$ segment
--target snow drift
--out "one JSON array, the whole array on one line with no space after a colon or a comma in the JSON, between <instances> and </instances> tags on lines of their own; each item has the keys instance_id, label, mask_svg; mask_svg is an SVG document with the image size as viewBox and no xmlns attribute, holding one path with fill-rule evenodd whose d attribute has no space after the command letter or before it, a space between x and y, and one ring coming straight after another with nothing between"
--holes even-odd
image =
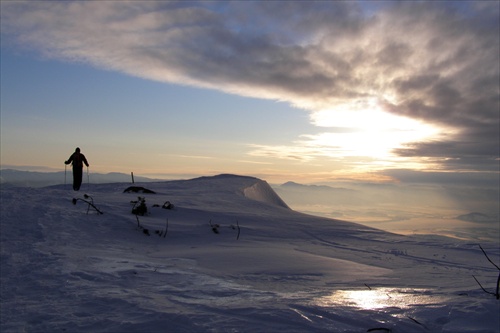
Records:
<instances>
[{"instance_id":1,"label":"snow drift","mask_svg":"<svg viewBox=\"0 0 500 333\"><path fill-rule=\"evenodd\" d=\"M267 203L278 207L289 208L287 204L281 199L269 185L266 181L258 180L254 185L248 187L243 190L245 196L250 199L258 201Z\"/></svg>"},{"instance_id":2,"label":"snow drift","mask_svg":"<svg viewBox=\"0 0 500 333\"><path fill-rule=\"evenodd\" d=\"M302 214L289 209L264 181L250 177L221 175L187 180L139 184L157 193L122 193L130 184L121 183L84 185L80 194L63 185L41 188L1 188L1 296L0 331L5 332L71 332L86 331L101 332L367 332L494 332L499 328L499 302L481 290L471 276L475 276L490 290L499 274L485 258L476 244L438 237L404 237L357 224ZM149 210L145 216L137 217L130 212L139 195L144 199ZM497 263L499 255L498 244L481 244ZM98 214L82 200L93 202L104 214ZM162 209L166 200L174 204L174 209Z\"/></svg>"}]
</instances>

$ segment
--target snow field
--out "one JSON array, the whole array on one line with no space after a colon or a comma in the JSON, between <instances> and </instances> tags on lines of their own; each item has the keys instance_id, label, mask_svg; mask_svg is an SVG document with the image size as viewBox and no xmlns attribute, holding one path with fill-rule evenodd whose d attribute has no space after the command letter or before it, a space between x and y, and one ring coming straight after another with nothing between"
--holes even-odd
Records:
<instances>
[{"instance_id":1,"label":"snow field","mask_svg":"<svg viewBox=\"0 0 500 333\"><path fill-rule=\"evenodd\" d=\"M367 332L495 332L499 330L499 302L481 290L471 275L475 275L489 290L493 289L498 272L486 259L476 244L438 237L406 237L356 224L297 213L289 209L264 181L249 177L223 175L189 180L140 184L157 194L123 193L128 184L90 184L77 193L62 185L38 189L23 188L1 189L1 332L35 331L172 332ZM150 214L138 217L142 228L147 228L150 235L144 234L130 210L139 196L144 197ZM73 197L82 198L84 193L91 195L95 204L105 214L99 215L82 201L72 204ZM481 244L492 259L499 261L498 243ZM174 204L173 211L159 208L167 200ZM162 238L154 232L165 230L168 218L168 234ZM219 225L217 235L208 222ZM237 240L237 223L241 229Z\"/></svg>"}]
</instances>

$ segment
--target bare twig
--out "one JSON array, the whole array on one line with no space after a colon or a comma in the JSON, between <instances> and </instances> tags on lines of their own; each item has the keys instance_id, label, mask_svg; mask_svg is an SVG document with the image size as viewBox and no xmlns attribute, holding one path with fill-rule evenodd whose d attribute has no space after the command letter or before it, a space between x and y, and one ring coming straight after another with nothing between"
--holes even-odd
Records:
<instances>
[{"instance_id":1,"label":"bare twig","mask_svg":"<svg viewBox=\"0 0 500 333\"><path fill-rule=\"evenodd\" d=\"M478 283L482 290L489 294L491 294L495 296L497 300L500 299L500 273L499 271L499 275L497 279L496 290L496 292L494 293L487 291L484 289L477 279L473 276L477 283ZM500 268L500 267L493 262L489 257L485 251L479 243L478 245L489 262L493 265L500 271Z\"/></svg>"},{"instance_id":2,"label":"bare twig","mask_svg":"<svg viewBox=\"0 0 500 333\"><path fill-rule=\"evenodd\" d=\"M427 330L429 329L426 327L426 326L415 319L409 316L406 317L408 318L417 324L422 326L423 327Z\"/></svg>"},{"instance_id":3,"label":"bare twig","mask_svg":"<svg viewBox=\"0 0 500 333\"><path fill-rule=\"evenodd\" d=\"M477 279L474 275L472 275L473 277L476 281L482 290L486 293L491 294L496 296L496 294L486 290Z\"/></svg>"},{"instance_id":4,"label":"bare twig","mask_svg":"<svg viewBox=\"0 0 500 333\"><path fill-rule=\"evenodd\" d=\"M479 243L478 245L482 251L485 256L486 256L487 260L491 263L499 270L500 270L500 267L493 262L489 257L485 251L481 246Z\"/></svg>"},{"instance_id":5,"label":"bare twig","mask_svg":"<svg viewBox=\"0 0 500 333\"><path fill-rule=\"evenodd\" d=\"M497 279L496 294L496 298L497 300L500 299L500 272L499 275Z\"/></svg>"},{"instance_id":6,"label":"bare twig","mask_svg":"<svg viewBox=\"0 0 500 333\"><path fill-rule=\"evenodd\" d=\"M84 199L78 198L74 198L73 197L72 202L75 206L78 200L79 200L84 202L88 204L87 215L89 211L90 206L91 207L92 207L96 210L98 214L103 214L103 212L98 209L93 203Z\"/></svg>"}]
</instances>

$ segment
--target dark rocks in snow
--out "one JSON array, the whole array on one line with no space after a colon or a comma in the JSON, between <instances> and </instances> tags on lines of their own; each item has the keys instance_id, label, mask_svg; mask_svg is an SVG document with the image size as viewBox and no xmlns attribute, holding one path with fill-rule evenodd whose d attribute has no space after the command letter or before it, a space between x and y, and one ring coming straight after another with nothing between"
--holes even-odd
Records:
<instances>
[{"instance_id":1,"label":"dark rocks in snow","mask_svg":"<svg viewBox=\"0 0 500 333\"><path fill-rule=\"evenodd\" d=\"M174 206L170 201L167 201L163 204L162 208L165 209L169 209L169 210L174 208Z\"/></svg>"},{"instance_id":2,"label":"dark rocks in snow","mask_svg":"<svg viewBox=\"0 0 500 333\"><path fill-rule=\"evenodd\" d=\"M142 193L151 194L155 194L157 193L153 191L139 186L131 186L129 187L122 192L125 193Z\"/></svg>"}]
</instances>

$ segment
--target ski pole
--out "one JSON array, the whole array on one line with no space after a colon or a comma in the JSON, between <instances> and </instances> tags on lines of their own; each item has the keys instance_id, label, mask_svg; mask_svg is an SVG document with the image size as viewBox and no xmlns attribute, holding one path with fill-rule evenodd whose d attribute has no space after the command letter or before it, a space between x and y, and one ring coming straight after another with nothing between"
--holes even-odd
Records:
<instances>
[{"instance_id":1,"label":"ski pole","mask_svg":"<svg viewBox=\"0 0 500 333\"><path fill-rule=\"evenodd\" d=\"M65 167L64 180L64 185L66 185L66 174L67 166L65 163Z\"/></svg>"},{"instance_id":2,"label":"ski pole","mask_svg":"<svg viewBox=\"0 0 500 333\"><path fill-rule=\"evenodd\" d=\"M89 168L87 165L87 172L88 186L88 191L89 189L90 184L89 177Z\"/></svg>"}]
</instances>

